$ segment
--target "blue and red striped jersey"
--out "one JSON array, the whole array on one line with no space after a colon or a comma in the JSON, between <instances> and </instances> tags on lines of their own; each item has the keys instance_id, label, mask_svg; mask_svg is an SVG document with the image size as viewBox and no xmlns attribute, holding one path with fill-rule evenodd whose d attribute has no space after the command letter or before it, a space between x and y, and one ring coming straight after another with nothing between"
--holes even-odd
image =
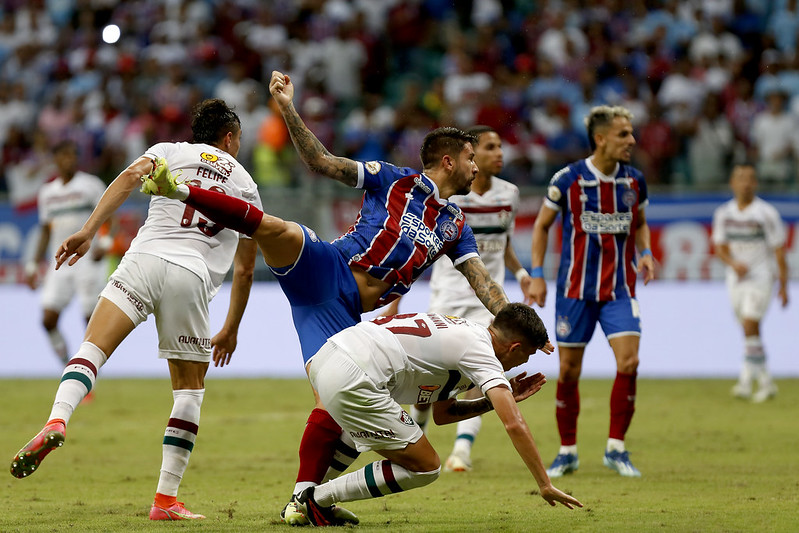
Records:
<instances>
[{"instance_id":1,"label":"blue and red striped jersey","mask_svg":"<svg viewBox=\"0 0 799 533\"><path fill-rule=\"evenodd\" d=\"M470 258L478 256L477 245L473 234L458 206L440 197L436 184L425 175L409 168L401 168L387 163L373 161L359 164L359 177L356 187L364 189L361 209L355 222L346 233L333 242L348 260L350 265L357 265L374 277L393 285L378 301L378 306L383 305L406 293L414 281L441 255L446 254L456 266Z\"/></svg>"},{"instance_id":2,"label":"blue and red striped jersey","mask_svg":"<svg viewBox=\"0 0 799 533\"><path fill-rule=\"evenodd\" d=\"M558 293L570 298L594 301L607 301L635 297L636 265L635 235L642 211L648 203L647 187L641 172L626 164L618 164L615 172L609 176L602 174L587 158L569 165L555 174L550 182L544 204L561 212L563 234L557 285Z\"/></svg>"}]
</instances>

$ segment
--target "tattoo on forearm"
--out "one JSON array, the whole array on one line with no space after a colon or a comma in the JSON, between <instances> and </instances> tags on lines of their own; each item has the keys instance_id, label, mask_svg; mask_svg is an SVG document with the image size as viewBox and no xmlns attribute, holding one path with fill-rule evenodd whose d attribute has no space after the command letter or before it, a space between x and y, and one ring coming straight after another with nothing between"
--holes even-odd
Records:
<instances>
[{"instance_id":1,"label":"tattoo on forearm","mask_svg":"<svg viewBox=\"0 0 799 533\"><path fill-rule=\"evenodd\" d=\"M488 398L484 397L476 400L455 400L446 410L447 414L458 417L471 415L476 416L487 412L493 409L493 407Z\"/></svg>"},{"instance_id":2,"label":"tattoo on forearm","mask_svg":"<svg viewBox=\"0 0 799 533\"><path fill-rule=\"evenodd\" d=\"M465 261L461 266L461 271L466 278L473 289L477 297L492 314L496 315L509 301L501 286L492 279L480 260L475 258Z\"/></svg>"},{"instance_id":3,"label":"tattoo on forearm","mask_svg":"<svg viewBox=\"0 0 799 533\"><path fill-rule=\"evenodd\" d=\"M292 105L289 112L284 115L285 121L294 145L302 159L311 171L321 174L346 184L353 186L357 183L357 167L354 161L344 158L333 156L303 122L293 105Z\"/></svg>"}]
</instances>

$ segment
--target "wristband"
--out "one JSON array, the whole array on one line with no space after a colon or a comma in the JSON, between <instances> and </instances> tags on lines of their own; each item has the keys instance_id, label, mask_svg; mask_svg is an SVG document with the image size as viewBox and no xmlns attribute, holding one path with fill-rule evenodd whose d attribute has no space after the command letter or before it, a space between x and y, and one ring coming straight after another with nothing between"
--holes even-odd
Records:
<instances>
[{"instance_id":1,"label":"wristband","mask_svg":"<svg viewBox=\"0 0 799 533\"><path fill-rule=\"evenodd\" d=\"M524 279L531 276L530 275L524 267L521 268L514 272L514 276L515 276L518 282L520 282Z\"/></svg>"},{"instance_id":2,"label":"wristband","mask_svg":"<svg viewBox=\"0 0 799 533\"><path fill-rule=\"evenodd\" d=\"M38 264L33 261L29 261L31 262L27 262L24 266L24 272L26 276L30 276L34 274L38 271Z\"/></svg>"},{"instance_id":3,"label":"wristband","mask_svg":"<svg viewBox=\"0 0 799 533\"><path fill-rule=\"evenodd\" d=\"M530 276L534 278L544 278L543 267L541 266L536 266L538 267L533 267L530 272Z\"/></svg>"},{"instance_id":4,"label":"wristband","mask_svg":"<svg viewBox=\"0 0 799 533\"><path fill-rule=\"evenodd\" d=\"M647 248L640 252L640 254L642 257L647 256L652 256L652 252L651 249Z\"/></svg>"},{"instance_id":5,"label":"wristband","mask_svg":"<svg viewBox=\"0 0 799 533\"><path fill-rule=\"evenodd\" d=\"M114 240L109 234L105 234L98 238L96 242L99 251L103 252L107 252L113 246Z\"/></svg>"}]
</instances>

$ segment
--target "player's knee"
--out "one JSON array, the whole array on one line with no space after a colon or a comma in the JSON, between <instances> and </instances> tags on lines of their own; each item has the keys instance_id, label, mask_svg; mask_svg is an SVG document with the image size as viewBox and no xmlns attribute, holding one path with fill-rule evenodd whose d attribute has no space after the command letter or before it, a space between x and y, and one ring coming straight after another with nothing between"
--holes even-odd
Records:
<instances>
[{"instance_id":1,"label":"player's knee","mask_svg":"<svg viewBox=\"0 0 799 533\"><path fill-rule=\"evenodd\" d=\"M439 463L439 466L433 470L420 472L411 472L408 481L407 479L403 488L405 490L422 487L431 484L439 477L441 468Z\"/></svg>"},{"instance_id":2,"label":"player's knee","mask_svg":"<svg viewBox=\"0 0 799 533\"><path fill-rule=\"evenodd\" d=\"M626 357L621 358L618 362L618 371L627 374L631 374L636 372L639 364L639 359L637 354L633 354Z\"/></svg>"}]
</instances>

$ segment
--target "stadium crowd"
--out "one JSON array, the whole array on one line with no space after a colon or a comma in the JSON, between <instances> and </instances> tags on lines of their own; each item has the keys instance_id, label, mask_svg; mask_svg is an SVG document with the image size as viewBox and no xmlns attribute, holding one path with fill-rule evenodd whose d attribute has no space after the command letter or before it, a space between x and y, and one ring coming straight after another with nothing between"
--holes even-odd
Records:
<instances>
[{"instance_id":1,"label":"stadium crowd","mask_svg":"<svg viewBox=\"0 0 799 533\"><path fill-rule=\"evenodd\" d=\"M535 2L528 0L173 0L116 2L109 0L3 0L0 18L0 190L20 210L34 200L39 186L52 172L50 147L67 137L79 143L82 169L109 180L155 141L186 139L190 108L205 97L221 97L234 107L244 123L240 158L261 187L306 185L309 181L265 86L273 69L289 73L297 89L298 108L320 140L336 152L358 160L388 160L411 166L418 165L418 147L425 133L439 125L489 124L504 138L507 162L503 177L521 186L542 185L564 164L589 153L582 120L591 105L622 104L633 112L638 144L634 161L651 183L710 189L726 182L732 161L755 160L762 184L777 187L795 184L799 151L799 57L796 53L799 16L796 0L554 0ZM120 28L120 38L105 30L110 24Z\"/></svg>"}]
</instances>

